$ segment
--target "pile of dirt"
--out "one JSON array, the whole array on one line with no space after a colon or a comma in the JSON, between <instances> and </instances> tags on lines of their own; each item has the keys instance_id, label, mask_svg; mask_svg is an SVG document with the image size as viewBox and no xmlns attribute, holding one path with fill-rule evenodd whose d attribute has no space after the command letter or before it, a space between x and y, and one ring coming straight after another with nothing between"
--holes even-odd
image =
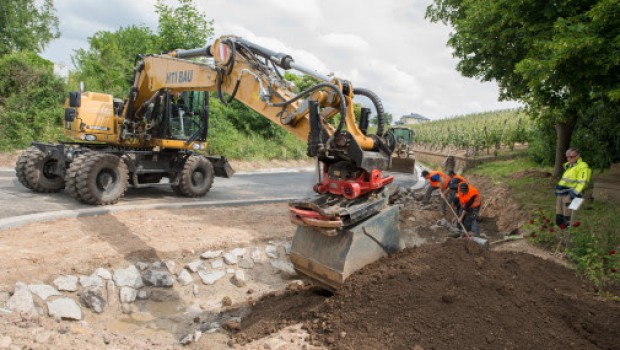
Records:
<instances>
[{"instance_id":1,"label":"pile of dirt","mask_svg":"<svg viewBox=\"0 0 620 350\"><path fill-rule=\"evenodd\" d=\"M517 172L511 175L510 178L514 179L529 178L549 178L553 175L549 172L547 172L534 169L535 170L527 170L519 172Z\"/></svg>"},{"instance_id":2,"label":"pile of dirt","mask_svg":"<svg viewBox=\"0 0 620 350\"><path fill-rule=\"evenodd\" d=\"M510 189L505 183L493 183L492 179L484 176L472 175L468 175L467 180L475 186L480 191L482 203L480 213L481 228L484 228L489 222L493 222L498 233L508 234L513 233L527 221L527 214L512 198L512 194ZM552 191L549 196L553 196Z\"/></svg>"},{"instance_id":3,"label":"pile of dirt","mask_svg":"<svg viewBox=\"0 0 620 350\"><path fill-rule=\"evenodd\" d=\"M344 287L329 297L308 289L264 298L256 304L250 317L244 320L240 333L235 334L237 341L242 343L261 338L287 325L301 321L310 334L310 342L338 349L456 349L461 348L494 349L617 349L620 332L620 304L594 298L591 290L580 281L572 271L554 263L526 254L494 251L473 255L467 252L461 240L451 240L443 244L430 245L406 250L395 256L367 266L348 280Z\"/></svg>"}]
</instances>

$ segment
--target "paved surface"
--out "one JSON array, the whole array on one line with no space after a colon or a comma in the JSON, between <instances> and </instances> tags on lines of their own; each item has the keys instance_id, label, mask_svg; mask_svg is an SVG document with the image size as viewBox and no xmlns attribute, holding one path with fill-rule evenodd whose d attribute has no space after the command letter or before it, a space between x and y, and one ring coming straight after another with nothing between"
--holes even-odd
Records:
<instances>
[{"instance_id":1,"label":"paved surface","mask_svg":"<svg viewBox=\"0 0 620 350\"><path fill-rule=\"evenodd\" d=\"M215 205L242 205L288 201L292 199L312 196L314 193L311 189L315 182L313 170L305 169L243 173L237 173L231 179L216 178L213 186L207 196L198 199L181 197L174 194L168 184L160 184L156 187L136 189L130 187L123 198L118 204L110 206L93 206L80 203L63 192L48 194L35 193L22 186L17 179L13 170L8 168L0 168L0 230L38 221L46 221L61 218L103 214L122 210L201 207ZM419 187L424 183L411 175L393 173L396 185L410 187Z\"/></svg>"}]
</instances>

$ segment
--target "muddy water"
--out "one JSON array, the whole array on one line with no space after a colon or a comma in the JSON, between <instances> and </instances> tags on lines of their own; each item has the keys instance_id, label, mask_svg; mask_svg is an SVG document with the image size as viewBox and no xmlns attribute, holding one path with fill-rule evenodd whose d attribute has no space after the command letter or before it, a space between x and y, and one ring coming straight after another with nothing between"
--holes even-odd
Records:
<instances>
[{"instance_id":1,"label":"muddy water","mask_svg":"<svg viewBox=\"0 0 620 350\"><path fill-rule=\"evenodd\" d=\"M190 319L192 316L186 313L186 308L181 305L178 300L157 302L147 300L135 303L139 307L139 311L112 321L108 325L108 330L124 333L132 333L137 332L143 334L156 332L161 332L173 334L178 334L190 332L185 325L186 319Z\"/></svg>"}]
</instances>

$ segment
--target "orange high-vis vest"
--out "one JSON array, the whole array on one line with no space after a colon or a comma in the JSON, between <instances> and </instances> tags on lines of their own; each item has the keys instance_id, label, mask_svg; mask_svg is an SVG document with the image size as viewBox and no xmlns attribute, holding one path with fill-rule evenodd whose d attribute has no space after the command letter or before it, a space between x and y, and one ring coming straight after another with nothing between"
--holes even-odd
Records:
<instances>
[{"instance_id":1,"label":"orange high-vis vest","mask_svg":"<svg viewBox=\"0 0 620 350\"><path fill-rule=\"evenodd\" d=\"M467 193L465 194L461 192L461 189L459 185L458 192L458 196L459 202L461 207L466 209L479 207L481 204L480 196L478 190L470 184L469 185L469 189ZM467 203L471 200L472 200L473 197L473 201L471 204L469 208L466 208Z\"/></svg>"},{"instance_id":2,"label":"orange high-vis vest","mask_svg":"<svg viewBox=\"0 0 620 350\"><path fill-rule=\"evenodd\" d=\"M441 188L441 190L445 190L447 188L449 181L449 177L445 174L440 171L434 171L429 173L429 179L430 185L434 187L435 188ZM430 180L431 177L436 174L440 175L440 180L438 181L434 181Z\"/></svg>"},{"instance_id":3,"label":"orange high-vis vest","mask_svg":"<svg viewBox=\"0 0 620 350\"><path fill-rule=\"evenodd\" d=\"M466 183L467 181L461 176L457 174L453 175L449 180L449 182L454 179L458 179L460 180L457 185L458 186L458 184L462 183ZM458 187L456 188L458 189Z\"/></svg>"}]
</instances>

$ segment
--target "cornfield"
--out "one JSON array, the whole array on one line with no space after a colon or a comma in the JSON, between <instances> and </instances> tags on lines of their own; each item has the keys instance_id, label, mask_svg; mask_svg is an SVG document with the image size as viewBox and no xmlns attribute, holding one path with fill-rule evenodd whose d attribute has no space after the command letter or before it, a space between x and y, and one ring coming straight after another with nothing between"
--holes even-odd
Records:
<instances>
[{"instance_id":1,"label":"cornfield","mask_svg":"<svg viewBox=\"0 0 620 350\"><path fill-rule=\"evenodd\" d=\"M531 131L534 126L531 120L525 112L521 110L513 109L465 115L413 125L408 125L415 131L414 146L420 149L453 153L459 151L465 151L466 155L471 156L490 154L496 155L501 149L513 151L516 144L525 144L528 140Z\"/></svg>"}]
</instances>

